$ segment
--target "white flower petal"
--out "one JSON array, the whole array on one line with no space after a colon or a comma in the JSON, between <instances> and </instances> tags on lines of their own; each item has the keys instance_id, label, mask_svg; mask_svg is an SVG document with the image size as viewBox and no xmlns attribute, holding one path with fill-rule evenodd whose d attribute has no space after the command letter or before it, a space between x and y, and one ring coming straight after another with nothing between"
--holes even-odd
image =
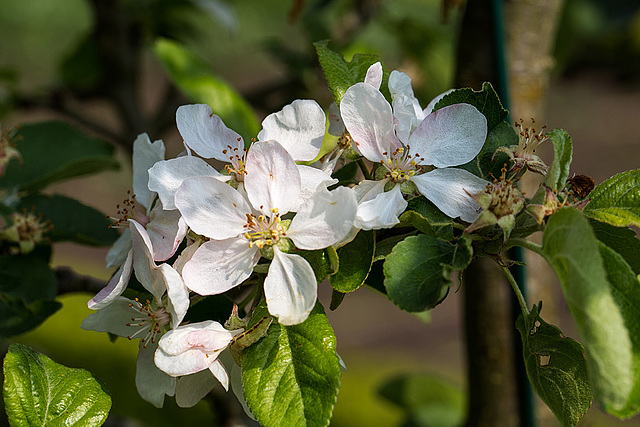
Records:
<instances>
[{"instance_id":1,"label":"white flower petal","mask_svg":"<svg viewBox=\"0 0 640 427\"><path fill-rule=\"evenodd\" d=\"M465 164L474 158L481 150L487 135L487 122L485 116L473 106L468 104L455 104L438 110L428 115L410 136L409 141L412 153L417 153L425 159L421 164L431 165L441 168Z\"/></svg>"},{"instance_id":2,"label":"white flower petal","mask_svg":"<svg viewBox=\"0 0 640 427\"><path fill-rule=\"evenodd\" d=\"M147 233L143 226L134 220L129 220L129 228L131 232L133 257L133 267L135 275L139 282L159 301L161 300L163 295L166 291L166 284L162 273L158 270L153 258L153 251L151 242Z\"/></svg>"},{"instance_id":3,"label":"white flower petal","mask_svg":"<svg viewBox=\"0 0 640 427\"><path fill-rule=\"evenodd\" d=\"M158 267L164 277L166 285L168 301L169 303L167 307L171 313L172 319L172 324L175 328L181 323L185 316L190 304L189 296L189 292L182 278L175 269L167 264L162 264Z\"/></svg>"},{"instance_id":4,"label":"white flower petal","mask_svg":"<svg viewBox=\"0 0 640 427\"><path fill-rule=\"evenodd\" d=\"M342 186L330 192L324 187L319 187L316 192L298 211L287 231L287 235L300 249L321 249L333 245L345 237L350 231L353 226L358 207L355 195L351 189Z\"/></svg>"},{"instance_id":5,"label":"white flower petal","mask_svg":"<svg viewBox=\"0 0 640 427\"><path fill-rule=\"evenodd\" d=\"M204 158L214 158L221 161L228 162L230 157L222 151L237 148L241 153L244 149L244 143L241 136L234 131L228 128L218 116L213 114L211 108L207 105L203 104L182 105L177 109L176 117L177 127L184 140L186 146Z\"/></svg>"},{"instance_id":6,"label":"white flower petal","mask_svg":"<svg viewBox=\"0 0 640 427\"><path fill-rule=\"evenodd\" d=\"M121 265L125 260L128 254L131 249L131 237L128 228L124 230L124 231L114 243L107 254L106 259L106 268L110 268L114 266Z\"/></svg>"},{"instance_id":7,"label":"white flower petal","mask_svg":"<svg viewBox=\"0 0 640 427\"><path fill-rule=\"evenodd\" d=\"M222 385L227 392L229 388L229 376L224 366L220 360L216 359L209 367L209 370L213 375Z\"/></svg>"},{"instance_id":8,"label":"white flower petal","mask_svg":"<svg viewBox=\"0 0 640 427\"><path fill-rule=\"evenodd\" d=\"M151 193L148 188L149 177L148 170L157 162L163 160L165 155L165 148L162 140L158 140L152 143L148 135L145 133L139 135L134 142L133 147L133 191L136 197L136 200L146 208L150 207Z\"/></svg>"},{"instance_id":9,"label":"white flower petal","mask_svg":"<svg viewBox=\"0 0 640 427\"><path fill-rule=\"evenodd\" d=\"M169 356L177 356L193 349L199 349L200 351L211 352L220 351L226 347L234 336L231 332L227 330L219 323L212 320L179 326L168 332L163 336L159 342L159 348Z\"/></svg>"},{"instance_id":10,"label":"white flower petal","mask_svg":"<svg viewBox=\"0 0 640 427\"><path fill-rule=\"evenodd\" d=\"M132 317L140 314L129 305L135 302L122 296L118 296L108 305L98 310L83 320L81 328L85 330L91 330L99 332L108 332L123 337L132 336L141 329L137 325L127 326L125 325L130 322Z\"/></svg>"},{"instance_id":11,"label":"white flower petal","mask_svg":"<svg viewBox=\"0 0 640 427\"><path fill-rule=\"evenodd\" d=\"M330 174L325 171L310 166L302 165L298 165L298 171L300 172L301 184L301 188L299 196L294 208L290 211L297 211L299 206L301 206L317 190L320 185L329 186L338 183L338 180L331 177Z\"/></svg>"},{"instance_id":12,"label":"white flower petal","mask_svg":"<svg viewBox=\"0 0 640 427\"><path fill-rule=\"evenodd\" d=\"M380 62L373 63L368 69L364 81L364 82L372 86L379 91L383 78L383 70L382 66Z\"/></svg>"},{"instance_id":13,"label":"white flower petal","mask_svg":"<svg viewBox=\"0 0 640 427\"><path fill-rule=\"evenodd\" d=\"M438 95L433 99L431 100L427 106L423 111L424 117L434 111L433 110L433 109L438 102L443 98L450 93L454 91L454 89L450 89Z\"/></svg>"},{"instance_id":14,"label":"white flower petal","mask_svg":"<svg viewBox=\"0 0 640 427\"><path fill-rule=\"evenodd\" d=\"M222 293L238 285L250 276L260 257L259 249L255 245L249 248L249 242L243 237L218 241L212 240L201 245L188 262L184 265L182 273L186 286L191 290L201 295L213 295Z\"/></svg>"},{"instance_id":15,"label":"white flower petal","mask_svg":"<svg viewBox=\"0 0 640 427\"><path fill-rule=\"evenodd\" d=\"M185 179L193 177L204 176L210 176L224 182L228 181L230 177L221 174L217 171L205 161L197 157L189 156L185 156L158 162L149 170L149 181L148 185L150 190L156 192L166 210L172 210L176 209L174 199L176 191Z\"/></svg>"},{"instance_id":16,"label":"white flower petal","mask_svg":"<svg viewBox=\"0 0 640 427\"><path fill-rule=\"evenodd\" d=\"M345 129L344 124L340 115L340 111L338 106L334 101L329 108L329 126L328 133L334 136L341 136Z\"/></svg>"},{"instance_id":17,"label":"white flower petal","mask_svg":"<svg viewBox=\"0 0 640 427\"><path fill-rule=\"evenodd\" d=\"M414 97L414 93L411 84L411 79L406 73L395 70L393 70L389 76L388 86L392 99L394 99L399 96Z\"/></svg>"},{"instance_id":18,"label":"white flower petal","mask_svg":"<svg viewBox=\"0 0 640 427\"><path fill-rule=\"evenodd\" d=\"M376 192L369 192L367 195L367 200L359 203L356 218L354 225L359 228L366 230L372 229L389 228L400 222L398 216L406 209L407 203L402 194L400 189L400 185L395 185L392 190L385 192L378 192L374 198L369 198ZM377 187L375 190L384 189L384 184Z\"/></svg>"},{"instance_id":19,"label":"white flower petal","mask_svg":"<svg viewBox=\"0 0 640 427\"><path fill-rule=\"evenodd\" d=\"M189 408L195 406L201 400L219 383L209 370L204 370L197 373L180 377L177 381L175 393L176 404L182 408Z\"/></svg>"},{"instance_id":20,"label":"white flower petal","mask_svg":"<svg viewBox=\"0 0 640 427\"><path fill-rule=\"evenodd\" d=\"M143 399L149 402L158 408L162 408L165 395L173 396L176 388L176 379L159 370L154 363L154 355L157 345L151 344L145 348L140 342L136 366L136 376L135 381L138 392Z\"/></svg>"},{"instance_id":21,"label":"white flower petal","mask_svg":"<svg viewBox=\"0 0 640 427\"><path fill-rule=\"evenodd\" d=\"M469 194L474 194L483 190L488 182L478 177L463 169L451 168L435 169L430 172L412 177L411 180L422 194L439 208L443 213L452 218L460 217L464 221L469 222L473 222L478 215L480 206L472 198Z\"/></svg>"},{"instance_id":22,"label":"white flower petal","mask_svg":"<svg viewBox=\"0 0 640 427\"><path fill-rule=\"evenodd\" d=\"M394 121L391 107L380 91L365 83L357 83L347 90L341 102L340 107L342 119L354 142L354 149L371 161L378 162L383 159L383 152L390 152L400 145L395 136L393 127Z\"/></svg>"},{"instance_id":23,"label":"white flower petal","mask_svg":"<svg viewBox=\"0 0 640 427\"><path fill-rule=\"evenodd\" d=\"M253 211L243 196L229 185L210 177L193 177L185 180L176 192L175 203L187 224L195 233L219 240L235 237L244 231L244 226L247 221L246 214Z\"/></svg>"},{"instance_id":24,"label":"white flower petal","mask_svg":"<svg viewBox=\"0 0 640 427\"><path fill-rule=\"evenodd\" d=\"M309 161L314 159L320 151L325 133L326 118L324 112L317 102L312 100L295 100L280 111L267 116L262 123L263 128L258 135L259 141L275 140L286 149L295 161Z\"/></svg>"},{"instance_id":25,"label":"white flower petal","mask_svg":"<svg viewBox=\"0 0 640 427\"><path fill-rule=\"evenodd\" d=\"M314 271L306 260L298 255L283 253L274 247L274 258L269 268L268 274L264 283L264 290L268 308L271 315L278 317L279 322L284 325L294 325L304 322L315 305L317 298L317 284Z\"/></svg>"},{"instance_id":26,"label":"white flower petal","mask_svg":"<svg viewBox=\"0 0 640 427\"><path fill-rule=\"evenodd\" d=\"M127 286L132 272L133 252L130 250L125 261L116 273L104 288L95 295L88 303L88 308L95 310L98 310L110 304L112 301L123 293Z\"/></svg>"},{"instance_id":27,"label":"white flower petal","mask_svg":"<svg viewBox=\"0 0 640 427\"><path fill-rule=\"evenodd\" d=\"M208 368L215 358L206 353L199 350L188 350L178 355L173 356L166 353L159 346L155 353L154 358L155 365L161 370L167 374L174 377L193 374L199 372Z\"/></svg>"},{"instance_id":28,"label":"white flower petal","mask_svg":"<svg viewBox=\"0 0 640 427\"><path fill-rule=\"evenodd\" d=\"M301 185L300 174L296 164L290 154L276 141L261 141L253 144L247 155L246 165L245 188L248 197L254 208L259 209L268 216L272 216L272 209L278 209L282 216L295 207L300 193Z\"/></svg>"},{"instance_id":29,"label":"white flower petal","mask_svg":"<svg viewBox=\"0 0 640 427\"><path fill-rule=\"evenodd\" d=\"M172 257L175 253L179 245L185 236L187 231L187 227L186 223L177 209L173 210L164 210L161 201L157 201L156 204L149 214L150 220L146 227L153 248L155 261L164 261Z\"/></svg>"}]
</instances>

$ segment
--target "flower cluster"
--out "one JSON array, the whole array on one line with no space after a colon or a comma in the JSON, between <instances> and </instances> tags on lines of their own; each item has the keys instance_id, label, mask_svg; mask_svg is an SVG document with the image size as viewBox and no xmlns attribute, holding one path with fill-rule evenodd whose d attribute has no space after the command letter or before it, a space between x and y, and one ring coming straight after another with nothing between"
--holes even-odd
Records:
<instances>
[{"instance_id":1,"label":"flower cluster","mask_svg":"<svg viewBox=\"0 0 640 427\"><path fill-rule=\"evenodd\" d=\"M157 406L162 406L165 395L175 395L179 406L195 405L218 381L226 388L232 383L219 357L229 348L251 345L267 331L272 319L261 320L260 334L248 329L235 308L230 320L190 318L189 308L207 296L225 294L251 315L251 307L265 299L269 314L285 327L305 322L317 302L318 273L310 263L308 253L347 244L358 231L393 227L406 207L408 198L422 194L450 217L473 223L481 207L471 195L483 190L488 182L458 167L477 156L487 137L486 117L470 104L457 104L434 111L435 100L423 111L415 98L407 75L394 71L389 80L391 105L380 92L382 68L378 62L369 69L366 80L347 89L338 111L333 107L329 132L341 136L335 148L321 157L327 119L321 107L313 100L297 100L263 119L261 132L248 144L205 105L184 105L177 110L176 121L186 149L181 156L165 160L163 141L152 142L146 134L140 135L133 146L133 192L121 206L115 225L126 229L107 256L108 265L120 267L107 286L88 303L96 312L83 321L83 328L140 340L136 382L140 395ZM336 165L350 160L354 154L373 163L373 175L354 186L343 185L331 176ZM225 164L219 170L210 165L209 158ZM131 298L137 290L147 293L145 297ZM134 276L141 287L131 285Z\"/></svg>"}]
</instances>

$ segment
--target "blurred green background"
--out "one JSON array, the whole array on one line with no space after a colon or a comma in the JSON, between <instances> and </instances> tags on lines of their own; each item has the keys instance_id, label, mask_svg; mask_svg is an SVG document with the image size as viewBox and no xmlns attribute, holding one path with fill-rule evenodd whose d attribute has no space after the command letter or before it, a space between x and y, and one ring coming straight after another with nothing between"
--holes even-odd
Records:
<instances>
[{"instance_id":1,"label":"blurred green background","mask_svg":"<svg viewBox=\"0 0 640 427\"><path fill-rule=\"evenodd\" d=\"M264 116L299 98L315 98L327 110L332 100L316 58L312 42L327 39L348 58L355 53L377 53L388 68L408 72L422 105L452 86L455 70L456 42L462 11L454 9L444 21L440 0L294 0L225 2L209 0L56 0L0 0L0 117L4 126L54 118L71 122L91 134L115 143L123 169L53 186L49 191L69 195L112 215L131 184L130 147L136 135L144 131L167 144L167 157L177 155L183 148L173 120L177 106L194 101L216 103L230 127L251 135ZM547 102L547 127L564 127L573 137L575 148L573 171L592 175L598 183L618 171L638 167L640 140L636 118L640 109L640 7L637 1L568 0L561 20L555 54L554 76ZM338 337L339 351L347 366L331 426L396 426L405 423L408 412L378 392L384 383L397 375L415 372L435 375L428 384L446 382L458 390L464 389L464 352L459 295L453 292L426 322L398 309L372 290L363 288L348 296L338 311L327 313ZM206 401L189 410L179 409L169 397L162 412L139 398L133 384L137 343L121 339L111 344L107 335L80 330L79 324L90 312L85 305L91 294L70 294L59 297L64 307L37 329L11 340L30 345L63 365L88 369L105 382L112 393L113 406L108 425L215 425L212 409ZM54 248L54 265L70 265L76 272L107 280L112 272L104 269L105 248L90 248L61 243ZM640 425L637 421L618 421L593 409L580 425ZM444 419L455 423L465 406L461 396L458 406L444 408ZM538 425L557 425L553 416L542 411ZM326 308L330 297L329 285L321 285L320 298ZM576 335L565 313L566 335ZM2 411L0 425L7 423ZM0 343L4 351L10 340Z\"/></svg>"}]
</instances>

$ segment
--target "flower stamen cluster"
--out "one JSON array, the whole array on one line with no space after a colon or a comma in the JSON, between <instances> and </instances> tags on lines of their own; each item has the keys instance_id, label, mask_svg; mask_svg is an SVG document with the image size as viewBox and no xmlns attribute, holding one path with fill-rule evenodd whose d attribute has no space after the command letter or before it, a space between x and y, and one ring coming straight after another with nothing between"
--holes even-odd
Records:
<instances>
[{"instance_id":1,"label":"flower stamen cluster","mask_svg":"<svg viewBox=\"0 0 640 427\"><path fill-rule=\"evenodd\" d=\"M135 327L140 328L133 334L126 337L130 340L136 338L146 332L146 334L141 339L141 343L145 349L149 343L155 344L157 336L162 334L165 326L170 324L171 320L171 314L163 307L153 308L152 303L147 299L143 305L137 297L135 301L129 304L129 307L140 313L140 317L130 317L131 322L124 324L129 327Z\"/></svg>"},{"instance_id":2,"label":"flower stamen cluster","mask_svg":"<svg viewBox=\"0 0 640 427\"><path fill-rule=\"evenodd\" d=\"M417 153L412 155L410 152L410 146L407 144L406 149L403 147L399 147L389 154L386 151L381 154L385 157L381 163L388 172L385 174L385 178L390 178L393 182L401 183L405 181L419 173L423 173L424 167L417 163L426 160Z\"/></svg>"},{"instance_id":3,"label":"flower stamen cluster","mask_svg":"<svg viewBox=\"0 0 640 427\"><path fill-rule=\"evenodd\" d=\"M237 181L243 181L243 176L247 173L246 168L246 156L247 152L246 148L242 149L242 150L237 147L232 147L231 145L227 145L227 148L222 150L223 155L228 156L230 164L224 166L225 171L230 174L235 174ZM237 138L238 142L241 142L241 138Z\"/></svg>"},{"instance_id":4,"label":"flower stamen cluster","mask_svg":"<svg viewBox=\"0 0 640 427\"><path fill-rule=\"evenodd\" d=\"M149 224L150 218L146 213L146 208L139 209L139 203L136 199L136 195L129 189L127 192L127 198L120 204L116 205L117 212L116 213L117 217L106 217L114 221L114 223L110 225L110 228L128 228L129 225L128 220L133 219L145 227Z\"/></svg>"},{"instance_id":5,"label":"flower stamen cluster","mask_svg":"<svg viewBox=\"0 0 640 427\"><path fill-rule=\"evenodd\" d=\"M510 172L519 173L525 166L530 172L538 173L544 176L548 172L548 167L538 156L534 154L539 145L547 139L545 133L546 125L539 132L533 127L525 127L523 118L520 121L515 123L515 128L519 135L519 141L518 146L502 147L498 148L494 156L499 152L505 152L513 163ZM531 120L532 124L536 124L533 118Z\"/></svg>"},{"instance_id":6,"label":"flower stamen cluster","mask_svg":"<svg viewBox=\"0 0 640 427\"><path fill-rule=\"evenodd\" d=\"M277 207L270 210L275 214L269 218L263 215L246 214L247 222L244 227L248 230L244 232L245 239L249 240L249 245L250 249L254 245L261 249L266 245L270 246L277 243L286 233L281 224L281 219Z\"/></svg>"},{"instance_id":7,"label":"flower stamen cluster","mask_svg":"<svg viewBox=\"0 0 640 427\"><path fill-rule=\"evenodd\" d=\"M12 225L3 230L0 236L6 240L13 242L18 243L22 254L30 253L34 249L35 245L46 240L45 234L54 228L49 220L44 220L43 215L38 215L25 209L20 213L13 213L11 216Z\"/></svg>"}]
</instances>

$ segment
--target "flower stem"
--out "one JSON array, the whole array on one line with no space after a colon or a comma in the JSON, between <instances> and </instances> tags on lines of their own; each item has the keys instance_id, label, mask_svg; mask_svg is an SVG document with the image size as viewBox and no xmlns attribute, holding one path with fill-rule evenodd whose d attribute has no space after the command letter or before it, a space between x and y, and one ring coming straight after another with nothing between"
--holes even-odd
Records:
<instances>
[{"instance_id":1,"label":"flower stem","mask_svg":"<svg viewBox=\"0 0 640 427\"><path fill-rule=\"evenodd\" d=\"M511 286L517 298L522 312L525 317L530 313L527 307L527 304L521 291L516 281L508 267L505 266L498 262L496 262L505 275Z\"/></svg>"},{"instance_id":2,"label":"flower stem","mask_svg":"<svg viewBox=\"0 0 640 427\"><path fill-rule=\"evenodd\" d=\"M519 246L532 251L536 253L546 259L546 255L544 254L542 246L526 239L520 238L511 238L503 248L503 250L509 249L511 247L515 246Z\"/></svg>"},{"instance_id":3,"label":"flower stem","mask_svg":"<svg viewBox=\"0 0 640 427\"><path fill-rule=\"evenodd\" d=\"M372 177L363 160L364 159L359 159L356 161L359 167L363 174L363 177L367 180L372 180Z\"/></svg>"}]
</instances>

